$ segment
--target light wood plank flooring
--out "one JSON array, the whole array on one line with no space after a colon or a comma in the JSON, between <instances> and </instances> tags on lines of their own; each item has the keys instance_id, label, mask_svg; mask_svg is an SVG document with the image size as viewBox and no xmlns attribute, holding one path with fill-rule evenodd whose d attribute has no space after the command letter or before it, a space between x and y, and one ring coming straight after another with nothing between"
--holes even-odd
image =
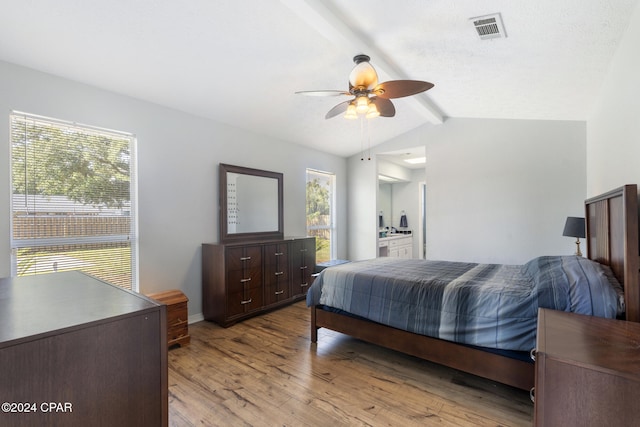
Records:
<instances>
[{"instance_id":1,"label":"light wood plank flooring","mask_svg":"<svg viewBox=\"0 0 640 427\"><path fill-rule=\"evenodd\" d=\"M287 307L243 322L226 329L209 322L201 322L190 325L191 345L169 350L169 419L172 426L363 426L531 426L533 407L526 392L482 379L363 342L338 333L320 329L318 344L311 344L309 337L310 313L302 301Z\"/></svg>"}]
</instances>

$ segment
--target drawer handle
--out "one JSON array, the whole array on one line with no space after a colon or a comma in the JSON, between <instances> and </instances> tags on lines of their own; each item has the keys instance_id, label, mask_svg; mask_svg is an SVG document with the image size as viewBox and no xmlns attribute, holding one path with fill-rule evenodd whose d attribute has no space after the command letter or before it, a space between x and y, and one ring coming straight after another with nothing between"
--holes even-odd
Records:
<instances>
[{"instance_id":1,"label":"drawer handle","mask_svg":"<svg viewBox=\"0 0 640 427\"><path fill-rule=\"evenodd\" d=\"M307 252L307 249L301 249L300 252Z\"/></svg>"},{"instance_id":2,"label":"drawer handle","mask_svg":"<svg viewBox=\"0 0 640 427\"><path fill-rule=\"evenodd\" d=\"M284 272L280 271L282 272L275 272L275 275L278 276L284 274Z\"/></svg>"},{"instance_id":3,"label":"drawer handle","mask_svg":"<svg viewBox=\"0 0 640 427\"><path fill-rule=\"evenodd\" d=\"M243 304L248 304L252 302L252 298L251 298L247 300L245 300L240 302L240 304L245 305Z\"/></svg>"},{"instance_id":4,"label":"drawer handle","mask_svg":"<svg viewBox=\"0 0 640 427\"><path fill-rule=\"evenodd\" d=\"M242 261L246 261L251 260L251 256L246 256L248 257L241 257L240 260Z\"/></svg>"},{"instance_id":5,"label":"drawer handle","mask_svg":"<svg viewBox=\"0 0 640 427\"><path fill-rule=\"evenodd\" d=\"M531 349L530 353L530 357L534 362L536 359L536 352L535 348L533 349Z\"/></svg>"},{"instance_id":6,"label":"drawer handle","mask_svg":"<svg viewBox=\"0 0 640 427\"><path fill-rule=\"evenodd\" d=\"M277 291L276 290L275 295L280 295L284 293L284 290L280 290L282 291Z\"/></svg>"},{"instance_id":7,"label":"drawer handle","mask_svg":"<svg viewBox=\"0 0 640 427\"><path fill-rule=\"evenodd\" d=\"M530 390L530 399L534 404L535 402L535 387L532 387Z\"/></svg>"},{"instance_id":8,"label":"drawer handle","mask_svg":"<svg viewBox=\"0 0 640 427\"><path fill-rule=\"evenodd\" d=\"M277 252L276 251L275 256L281 256L285 254L282 252Z\"/></svg>"},{"instance_id":9,"label":"drawer handle","mask_svg":"<svg viewBox=\"0 0 640 427\"><path fill-rule=\"evenodd\" d=\"M303 266L299 268L302 270L304 270L308 268L308 266Z\"/></svg>"},{"instance_id":10,"label":"drawer handle","mask_svg":"<svg viewBox=\"0 0 640 427\"><path fill-rule=\"evenodd\" d=\"M251 278L243 278L245 279L240 279L240 282L243 283L251 281Z\"/></svg>"},{"instance_id":11,"label":"drawer handle","mask_svg":"<svg viewBox=\"0 0 640 427\"><path fill-rule=\"evenodd\" d=\"M308 283L303 283L299 286L303 287L307 287L308 285Z\"/></svg>"}]
</instances>

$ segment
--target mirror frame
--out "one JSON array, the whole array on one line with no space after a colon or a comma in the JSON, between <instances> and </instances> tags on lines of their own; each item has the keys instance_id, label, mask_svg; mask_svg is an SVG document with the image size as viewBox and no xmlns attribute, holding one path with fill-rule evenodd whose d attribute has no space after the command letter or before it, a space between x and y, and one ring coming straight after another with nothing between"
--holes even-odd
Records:
<instances>
[{"instance_id":1,"label":"mirror frame","mask_svg":"<svg viewBox=\"0 0 640 427\"><path fill-rule=\"evenodd\" d=\"M220 243L226 243L246 241L275 240L282 240L284 236L283 229L283 174L281 173L219 163L219 221ZM228 198L227 189L227 173L232 173L277 179L278 202L278 230L237 233L229 233L228 228L228 209L227 202Z\"/></svg>"}]
</instances>

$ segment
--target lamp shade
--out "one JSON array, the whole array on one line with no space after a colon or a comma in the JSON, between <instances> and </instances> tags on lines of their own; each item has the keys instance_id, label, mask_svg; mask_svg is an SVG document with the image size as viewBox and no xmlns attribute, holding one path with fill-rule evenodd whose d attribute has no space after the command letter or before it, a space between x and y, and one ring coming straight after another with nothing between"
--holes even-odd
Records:
<instances>
[{"instance_id":1,"label":"lamp shade","mask_svg":"<svg viewBox=\"0 0 640 427\"><path fill-rule=\"evenodd\" d=\"M577 217L567 217L563 233L563 236L573 237L580 238L585 238L586 235L585 230L585 218Z\"/></svg>"}]
</instances>

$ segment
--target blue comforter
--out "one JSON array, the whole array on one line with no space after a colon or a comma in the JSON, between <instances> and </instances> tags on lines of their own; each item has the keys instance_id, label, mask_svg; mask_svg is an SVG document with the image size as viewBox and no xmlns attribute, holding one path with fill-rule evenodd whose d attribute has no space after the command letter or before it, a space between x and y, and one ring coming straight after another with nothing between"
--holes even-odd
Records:
<instances>
[{"instance_id":1,"label":"blue comforter","mask_svg":"<svg viewBox=\"0 0 640 427\"><path fill-rule=\"evenodd\" d=\"M322 305L335 308L379 323L416 333L461 343L498 349L528 351L535 347L537 312L540 307L610 318L614 318L619 311L620 287L607 267L582 257L571 256L538 257L523 265L504 265L389 258L382 258L345 264L325 269L315 280L307 296L307 305Z\"/></svg>"}]
</instances>

